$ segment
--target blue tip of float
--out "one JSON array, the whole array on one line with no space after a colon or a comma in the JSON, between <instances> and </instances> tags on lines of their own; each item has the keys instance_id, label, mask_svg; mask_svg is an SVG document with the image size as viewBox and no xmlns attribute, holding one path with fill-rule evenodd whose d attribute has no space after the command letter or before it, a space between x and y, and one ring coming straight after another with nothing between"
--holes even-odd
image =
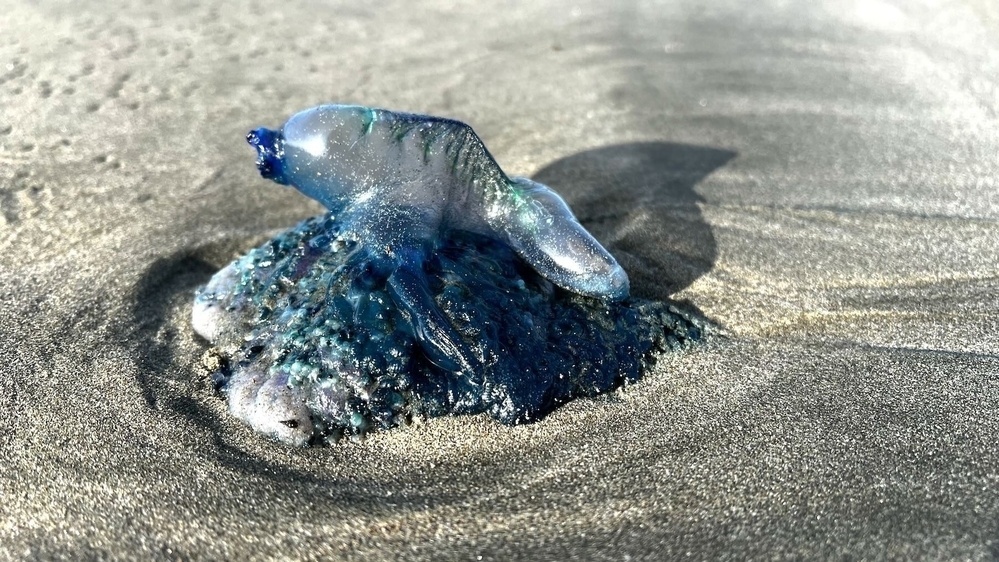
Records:
<instances>
[{"instance_id":1,"label":"blue tip of float","mask_svg":"<svg viewBox=\"0 0 999 562\"><path fill-rule=\"evenodd\" d=\"M246 138L248 143L257 150L257 167L263 177L282 184L286 184L283 159L284 153L284 138L280 132L264 128L259 128L249 132Z\"/></svg>"}]
</instances>

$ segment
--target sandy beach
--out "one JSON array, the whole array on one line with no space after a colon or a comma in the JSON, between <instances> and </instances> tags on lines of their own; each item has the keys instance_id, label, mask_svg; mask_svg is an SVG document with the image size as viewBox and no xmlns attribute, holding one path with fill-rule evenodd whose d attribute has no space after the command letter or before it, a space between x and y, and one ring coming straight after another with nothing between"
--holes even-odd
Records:
<instances>
[{"instance_id":1,"label":"sandy beach","mask_svg":"<svg viewBox=\"0 0 999 562\"><path fill-rule=\"evenodd\" d=\"M463 6L442 2L290 3L197 1L155 7L142 2L0 2L0 559L610 559L994 559L999 556L999 264L999 11L987 0L668 1L491 3ZM259 178L243 136L254 126L276 127L295 111L324 102L354 103L451 117L471 123L504 169L552 185L628 271L637 297L681 300L720 326L722 333L700 348L665 358L641 382L600 398L576 400L536 424L506 428L484 416L436 419L329 448L295 449L262 438L230 416L198 366L207 345L189 327L194 290L239 253L322 209L299 194Z\"/></svg>"}]
</instances>

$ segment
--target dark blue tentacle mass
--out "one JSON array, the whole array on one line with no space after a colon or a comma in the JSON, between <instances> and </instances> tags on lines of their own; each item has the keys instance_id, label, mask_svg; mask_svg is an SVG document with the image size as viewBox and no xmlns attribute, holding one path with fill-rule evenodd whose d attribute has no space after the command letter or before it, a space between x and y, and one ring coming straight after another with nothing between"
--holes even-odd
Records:
<instances>
[{"instance_id":1,"label":"dark blue tentacle mass","mask_svg":"<svg viewBox=\"0 0 999 562\"><path fill-rule=\"evenodd\" d=\"M559 288L533 270L506 245L485 236L456 232L424 263L422 282L413 281L414 273L361 250L338 235L338 225L331 216L312 218L255 249L218 274L198 296L195 310L208 304L225 311L223 322L229 324L214 341L220 349L230 348L226 367L214 373L217 386L224 392L244 373L266 372L268 377L283 377L308 408L310 434L301 440L317 443L400 425L414 415L428 416L485 413L505 424L533 422L573 397L595 395L638 380L660 352L682 349L702 338L704 321L667 303L631 299L615 302L581 296ZM402 308L394 285L421 284L419 300L430 299L443 317L435 322L449 328L477 362L473 376L440 360L453 352L427 349L417 335L421 328L409 310L427 308L427 303ZM291 403L284 410L297 412Z\"/></svg>"}]
</instances>

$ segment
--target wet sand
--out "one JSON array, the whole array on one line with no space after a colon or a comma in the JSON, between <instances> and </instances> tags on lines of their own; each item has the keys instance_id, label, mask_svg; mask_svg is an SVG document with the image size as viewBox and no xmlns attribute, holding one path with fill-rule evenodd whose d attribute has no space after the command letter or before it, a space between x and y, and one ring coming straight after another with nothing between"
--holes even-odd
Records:
<instances>
[{"instance_id":1,"label":"wet sand","mask_svg":"<svg viewBox=\"0 0 999 562\"><path fill-rule=\"evenodd\" d=\"M581 2L451 9L446 3L383 2L379 9L298 1L276 9L262 3L196 2L159 8L136 3L6 3L0 11L0 383L0 558L610 559L635 558L993 558L999 555L999 313L999 194L999 14L987 1L717 2ZM456 117L472 124L505 169L553 185L631 274L633 294L683 300L724 328L708 346L664 360L642 382L601 398L572 401L538 424L509 428L483 417L438 419L328 449L293 449L264 440L230 417L197 368L207 344L192 333L188 317L194 289L241 250L321 209L296 193L259 179L243 137L253 126L277 126L293 111L329 100Z\"/></svg>"}]
</instances>

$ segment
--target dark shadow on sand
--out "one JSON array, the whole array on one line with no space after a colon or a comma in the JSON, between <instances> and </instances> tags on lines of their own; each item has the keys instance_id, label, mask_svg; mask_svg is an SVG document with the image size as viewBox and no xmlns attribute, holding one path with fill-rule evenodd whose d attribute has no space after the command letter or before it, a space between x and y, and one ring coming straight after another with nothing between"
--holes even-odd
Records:
<instances>
[{"instance_id":1,"label":"dark shadow on sand","mask_svg":"<svg viewBox=\"0 0 999 562\"><path fill-rule=\"evenodd\" d=\"M674 293L685 288L712 268L717 258L717 246L710 227L705 221L698 205L703 199L695 192L695 185L736 156L735 152L715 148L664 142L640 142L592 149L560 159L540 169L532 178L550 186L565 197L583 225L608 247L630 275L633 295L665 301Z\"/></svg>"},{"instance_id":2,"label":"dark shadow on sand","mask_svg":"<svg viewBox=\"0 0 999 562\"><path fill-rule=\"evenodd\" d=\"M139 369L139 384L146 403L152 408L162 407L160 388L164 382L164 375L180 366L175 364L174 335L178 330L190 329L185 326L168 326L172 306L184 305L181 295L186 293L193 295L193 290L218 269L211 264L193 253L183 252L172 256L158 259L149 266L135 288L132 310L132 330L127 340L135 345L133 356Z\"/></svg>"}]
</instances>

